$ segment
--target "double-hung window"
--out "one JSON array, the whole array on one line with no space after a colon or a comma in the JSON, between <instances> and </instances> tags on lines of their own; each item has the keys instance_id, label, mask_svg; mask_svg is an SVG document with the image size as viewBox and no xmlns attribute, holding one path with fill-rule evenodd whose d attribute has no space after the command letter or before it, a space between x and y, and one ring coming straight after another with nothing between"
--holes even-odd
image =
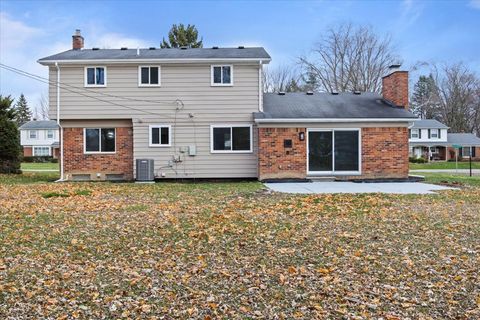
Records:
<instances>
[{"instance_id":1,"label":"double-hung window","mask_svg":"<svg viewBox=\"0 0 480 320\"><path fill-rule=\"evenodd\" d=\"M53 139L54 137L54 131L52 130L47 130L47 139Z\"/></svg>"},{"instance_id":2,"label":"double-hung window","mask_svg":"<svg viewBox=\"0 0 480 320\"><path fill-rule=\"evenodd\" d=\"M34 146L33 149L33 156L50 156L50 147L38 146Z\"/></svg>"},{"instance_id":3,"label":"double-hung window","mask_svg":"<svg viewBox=\"0 0 480 320\"><path fill-rule=\"evenodd\" d=\"M462 157L470 157L472 149L471 147L462 147Z\"/></svg>"},{"instance_id":4,"label":"double-hung window","mask_svg":"<svg viewBox=\"0 0 480 320\"><path fill-rule=\"evenodd\" d=\"M169 125L150 125L149 128L149 146L152 147L167 147L171 146L171 126Z\"/></svg>"},{"instance_id":5,"label":"double-hung window","mask_svg":"<svg viewBox=\"0 0 480 320\"><path fill-rule=\"evenodd\" d=\"M245 153L252 152L252 125L241 125L237 126L223 125L211 125L211 153Z\"/></svg>"},{"instance_id":6,"label":"double-hung window","mask_svg":"<svg viewBox=\"0 0 480 320\"><path fill-rule=\"evenodd\" d=\"M106 67L85 67L85 86L88 87L105 87L107 82L106 69Z\"/></svg>"},{"instance_id":7,"label":"double-hung window","mask_svg":"<svg viewBox=\"0 0 480 320\"><path fill-rule=\"evenodd\" d=\"M139 66L139 86L160 86L160 67L158 66Z\"/></svg>"},{"instance_id":8,"label":"double-hung window","mask_svg":"<svg viewBox=\"0 0 480 320\"><path fill-rule=\"evenodd\" d=\"M419 137L419 129L411 129L411 138L416 139L420 138Z\"/></svg>"},{"instance_id":9,"label":"double-hung window","mask_svg":"<svg viewBox=\"0 0 480 320\"><path fill-rule=\"evenodd\" d=\"M231 65L212 65L211 68L211 85L214 86L232 86L233 84L233 66Z\"/></svg>"},{"instance_id":10,"label":"double-hung window","mask_svg":"<svg viewBox=\"0 0 480 320\"><path fill-rule=\"evenodd\" d=\"M29 139L37 139L37 130L30 130L29 133Z\"/></svg>"},{"instance_id":11,"label":"double-hung window","mask_svg":"<svg viewBox=\"0 0 480 320\"><path fill-rule=\"evenodd\" d=\"M84 153L115 153L115 147L116 133L115 128L84 128Z\"/></svg>"}]
</instances>

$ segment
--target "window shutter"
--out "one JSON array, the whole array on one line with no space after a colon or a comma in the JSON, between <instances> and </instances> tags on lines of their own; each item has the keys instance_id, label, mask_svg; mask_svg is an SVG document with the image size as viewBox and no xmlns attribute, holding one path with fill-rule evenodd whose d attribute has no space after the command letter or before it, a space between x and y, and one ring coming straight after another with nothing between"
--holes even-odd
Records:
<instances>
[{"instance_id":1,"label":"window shutter","mask_svg":"<svg viewBox=\"0 0 480 320\"><path fill-rule=\"evenodd\" d=\"M471 147L471 154L472 158L476 157L476 147Z\"/></svg>"},{"instance_id":2,"label":"window shutter","mask_svg":"<svg viewBox=\"0 0 480 320\"><path fill-rule=\"evenodd\" d=\"M409 139L411 139L411 130L410 128L408 132L409 134Z\"/></svg>"},{"instance_id":3,"label":"window shutter","mask_svg":"<svg viewBox=\"0 0 480 320\"><path fill-rule=\"evenodd\" d=\"M431 129L428 129L428 139L432 138L431 137Z\"/></svg>"},{"instance_id":4,"label":"window shutter","mask_svg":"<svg viewBox=\"0 0 480 320\"><path fill-rule=\"evenodd\" d=\"M438 137L440 140L441 136L441 129L438 129Z\"/></svg>"},{"instance_id":5,"label":"window shutter","mask_svg":"<svg viewBox=\"0 0 480 320\"><path fill-rule=\"evenodd\" d=\"M423 138L422 137L422 129L418 129L419 136L418 134L419 139Z\"/></svg>"}]
</instances>

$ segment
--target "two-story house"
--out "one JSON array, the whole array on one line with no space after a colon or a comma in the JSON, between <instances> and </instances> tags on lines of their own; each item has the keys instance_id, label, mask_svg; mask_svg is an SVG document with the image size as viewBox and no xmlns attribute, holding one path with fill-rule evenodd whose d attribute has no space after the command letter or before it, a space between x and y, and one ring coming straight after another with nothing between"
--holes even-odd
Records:
<instances>
[{"instance_id":1,"label":"two-story house","mask_svg":"<svg viewBox=\"0 0 480 320\"><path fill-rule=\"evenodd\" d=\"M54 158L59 158L59 130L56 121L49 120L47 121L37 121L36 120L27 122L20 127L20 138L24 156L51 156Z\"/></svg>"},{"instance_id":2,"label":"two-story house","mask_svg":"<svg viewBox=\"0 0 480 320\"><path fill-rule=\"evenodd\" d=\"M460 159L467 158L480 159L480 139L473 134L469 133L448 133L449 127L439 121L431 119L423 119L412 122L414 123L409 129L409 150L411 157L419 158L423 158L429 161L447 161L451 159L455 159L456 154Z\"/></svg>"},{"instance_id":3,"label":"two-story house","mask_svg":"<svg viewBox=\"0 0 480 320\"><path fill-rule=\"evenodd\" d=\"M322 176L331 176L342 179L404 178L408 177L408 127L415 117L408 110L408 72L394 70L383 79L384 87L383 96L371 93L294 93L262 94L262 67L272 60L264 48L190 48L162 49L153 47L146 49L84 49L84 39L78 30L73 37L73 49L38 60L43 65L48 66L50 82L49 90L51 119L60 119L63 156L61 167L62 178L70 180L133 179L136 171L135 159L153 159L155 176L159 178L257 178L261 180L283 178L306 178Z\"/></svg>"}]
</instances>

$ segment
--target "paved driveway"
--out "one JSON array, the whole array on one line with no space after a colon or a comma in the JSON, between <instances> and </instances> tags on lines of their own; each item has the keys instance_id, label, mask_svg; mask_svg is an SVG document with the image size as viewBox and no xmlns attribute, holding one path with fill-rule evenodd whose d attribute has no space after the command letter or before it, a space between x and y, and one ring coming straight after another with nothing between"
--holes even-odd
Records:
<instances>
[{"instance_id":1,"label":"paved driveway","mask_svg":"<svg viewBox=\"0 0 480 320\"><path fill-rule=\"evenodd\" d=\"M291 183L264 183L268 188L276 192L308 194L333 193L382 193L405 194L431 194L435 191L456 189L448 187L424 183L414 182L392 183L365 183L343 182L293 182Z\"/></svg>"}]
</instances>

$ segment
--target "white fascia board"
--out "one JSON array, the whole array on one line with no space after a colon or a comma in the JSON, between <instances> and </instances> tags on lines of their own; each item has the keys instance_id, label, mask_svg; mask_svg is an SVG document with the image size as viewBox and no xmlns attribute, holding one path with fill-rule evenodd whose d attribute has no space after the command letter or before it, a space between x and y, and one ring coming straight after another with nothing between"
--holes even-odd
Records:
<instances>
[{"instance_id":1,"label":"white fascia board","mask_svg":"<svg viewBox=\"0 0 480 320\"><path fill-rule=\"evenodd\" d=\"M255 119L255 123L338 123L353 122L351 123L358 122L407 122L416 121L416 119L406 118L278 118L276 119Z\"/></svg>"},{"instance_id":2,"label":"white fascia board","mask_svg":"<svg viewBox=\"0 0 480 320\"><path fill-rule=\"evenodd\" d=\"M260 61L265 64L269 63L272 59L256 58L226 58L222 59L202 58L196 59L85 59L63 60L37 60L38 63L44 65L51 65L56 63L67 64L111 64L130 64L153 63L159 63L163 64L172 63L211 63L234 62L253 62L257 63Z\"/></svg>"}]
</instances>

